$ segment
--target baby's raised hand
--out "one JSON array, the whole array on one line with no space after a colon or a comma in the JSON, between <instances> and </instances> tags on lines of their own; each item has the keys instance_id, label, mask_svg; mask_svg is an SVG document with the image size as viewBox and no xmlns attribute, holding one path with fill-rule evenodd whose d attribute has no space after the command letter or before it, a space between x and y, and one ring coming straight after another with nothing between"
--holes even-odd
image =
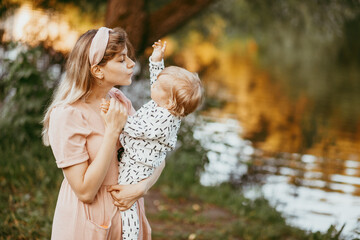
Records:
<instances>
[{"instance_id":1,"label":"baby's raised hand","mask_svg":"<svg viewBox=\"0 0 360 240\"><path fill-rule=\"evenodd\" d=\"M162 60L164 56L164 53L166 49L166 41L162 44L161 40L159 40L152 45L153 49L153 52L151 56L151 61L156 62L158 62Z\"/></svg>"}]
</instances>

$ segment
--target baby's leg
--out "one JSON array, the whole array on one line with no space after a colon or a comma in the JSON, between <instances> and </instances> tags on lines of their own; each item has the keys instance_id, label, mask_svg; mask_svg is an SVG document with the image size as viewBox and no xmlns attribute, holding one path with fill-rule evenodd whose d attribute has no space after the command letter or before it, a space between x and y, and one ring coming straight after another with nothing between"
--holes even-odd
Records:
<instances>
[{"instance_id":1,"label":"baby's leg","mask_svg":"<svg viewBox=\"0 0 360 240\"><path fill-rule=\"evenodd\" d=\"M122 224L122 236L123 240L137 240L139 232L139 217L137 211L137 203L135 202L130 209L121 212ZM144 177L139 170L138 165L133 161L127 158L126 154L123 154L122 161L119 165L119 175L118 182L120 185L135 184L144 179Z\"/></svg>"},{"instance_id":2,"label":"baby's leg","mask_svg":"<svg viewBox=\"0 0 360 240\"><path fill-rule=\"evenodd\" d=\"M131 207L130 209L121 212L122 224L122 239L125 240L138 240L139 228L139 218L137 212L137 203L135 202Z\"/></svg>"}]
</instances>

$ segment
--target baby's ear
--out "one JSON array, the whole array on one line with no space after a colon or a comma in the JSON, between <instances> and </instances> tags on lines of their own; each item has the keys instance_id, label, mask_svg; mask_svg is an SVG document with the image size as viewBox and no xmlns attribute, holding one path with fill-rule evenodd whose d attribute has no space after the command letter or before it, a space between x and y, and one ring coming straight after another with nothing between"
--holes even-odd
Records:
<instances>
[{"instance_id":1,"label":"baby's ear","mask_svg":"<svg viewBox=\"0 0 360 240\"><path fill-rule=\"evenodd\" d=\"M173 107L174 105L172 99L167 99L167 101L165 105L166 108L169 109Z\"/></svg>"},{"instance_id":2,"label":"baby's ear","mask_svg":"<svg viewBox=\"0 0 360 240\"><path fill-rule=\"evenodd\" d=\"M166 105L165 103L165 108L169 110L169 111L173 111L176 107L176 104L171 100L173 99L168 99Z\"/></svg>"}]
</instances>

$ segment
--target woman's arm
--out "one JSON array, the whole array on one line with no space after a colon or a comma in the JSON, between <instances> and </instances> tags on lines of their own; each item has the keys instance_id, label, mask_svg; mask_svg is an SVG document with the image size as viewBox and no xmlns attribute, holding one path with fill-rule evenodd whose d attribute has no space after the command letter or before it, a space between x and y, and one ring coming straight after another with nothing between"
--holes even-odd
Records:
<instances>
[{"instance_id":1,"label":"woman's arm","mask_svg":"<svg viewBox=\"0 0 360 240\"><path fill-rule=\"evenodd\" d=\"M105 177L114 154L116 147L116 143L118 138L115 133L106 132L104 135L104 140L100 147L97 155L93 162L89 165L87 161L79 164L68 167L63 169L64 174L70 185L72 189L78 197L80 201L87 203L91 203L94 199Z\"/></svg>"},{"instance_id":2,"label":"woman's arm","mask_svg":"<svg viewBox=\"0 0 360 240\"><path fill-rule=\"evenodd\" d=\"M114 185L109 187L108 190L111 194L114 201L114 205L120 208L118 210L124 211L130 208L137 200L145 195L151 187L155 184L162 172L165 166L165 161L163 161L161 165L155 169L154 173L149 177L136 184L130 185Z\"/></svg>"},{"instance_id":3,"label":"woman's arm","mask_svg":"<svg viewBox=\"0 0 360 240\"><path fill-rule=\"evenodd\" d=\"M93 162L89 165L87 161L80 164L74 165L63 169L65 176L69 183L72 189L80 200L86 203L91 203L94 199L105 177L116 150L116 144L122 128L125 124L127 115L124 107L119 102L112 99L110 105L109 110L106 115L104 113L103 117L105 121L105 130L104 139Z\"/></svg>"}]
</instances>

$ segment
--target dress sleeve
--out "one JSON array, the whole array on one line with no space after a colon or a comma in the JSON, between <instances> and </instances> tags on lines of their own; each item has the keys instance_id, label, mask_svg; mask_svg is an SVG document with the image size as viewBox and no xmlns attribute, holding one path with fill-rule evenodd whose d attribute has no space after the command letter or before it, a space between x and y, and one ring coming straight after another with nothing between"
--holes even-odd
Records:
<instances>
[{"instance_id":1,"label":"dress sleeve","mask_svg":"<svg viewBox=\"0 0 360 240\"><path fill-rule=\"evenodd\" d=\"M149 62L150 80L150 85L152 85L157 79L157 77L164 68L164 62L163 58L162 61L158 62L153 62L151 59L151 55L149 58Z\"/></svg>"},{"instance_id":2,"label":"dress sleeve","mask_svg":"<svg viewBox=\"0 0 360 240\"><path fill-rule=\"evenodd\" d=\"M82 114L80 110L68 105L64 106L60 106L56 107L52 110L50 117L49 132L49 139L52 150L55 157L58 168L63 168L78 164L87 161L89 158L88 152L86 146L86 138L91 132L87 125L87 123Z\"/></svg>"},{"instance_id":3,"label":"dress sleeve","mask_svg":"<svg viewBox=\"0 0 360 240\"><path fill-rule=\"evenodd\" d=\"M132 105L131 101L118 89L114 87L109 91L109 95L114 98L115 98L124 104L127 109L128 113L130 116L135 114L136 111L135 110Z\"/></svg>"}]
</instances>

